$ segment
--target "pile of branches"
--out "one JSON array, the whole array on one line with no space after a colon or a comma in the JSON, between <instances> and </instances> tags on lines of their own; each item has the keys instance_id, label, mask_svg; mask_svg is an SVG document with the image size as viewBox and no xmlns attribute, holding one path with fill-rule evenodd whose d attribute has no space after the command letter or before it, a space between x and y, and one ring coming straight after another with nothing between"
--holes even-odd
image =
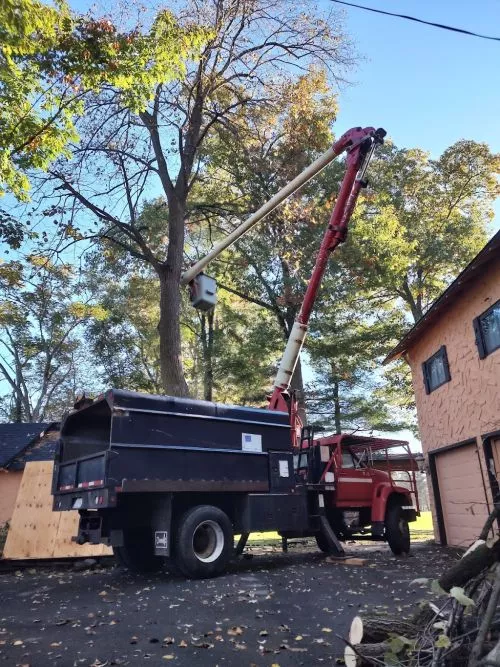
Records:
<instances>
[{"instance_id":1,"label":"pile of branches","mask_svg":"<svg viewBox=\"0 0 500 667\"><path fill-rule=\"evenodd\" d=\"M478 539L461 558L437 580L432 582L431 589L440 596L439 604L425 603L408 619L385 617L362 618L358 616L353 619L344 655L346 667L361 667L371 665L391 665L405 667L423 666L436 667L500 667L500 537L495 530L495 537L487 539L500 514L500 502L495 502L495 508L488 518ZM426 579L418 579L413 583L425 583Z\"/></svg>"}]
</instances>

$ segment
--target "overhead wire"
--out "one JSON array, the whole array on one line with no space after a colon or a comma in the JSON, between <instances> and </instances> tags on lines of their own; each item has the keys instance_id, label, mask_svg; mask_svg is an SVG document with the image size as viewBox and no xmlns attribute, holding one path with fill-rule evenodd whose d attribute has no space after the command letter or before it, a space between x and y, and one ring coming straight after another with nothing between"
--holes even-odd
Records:
<instances>
[{"instance_id":1,"label":"overhead wire","mask_svg":"<svg viewBox=\"0 0 500 667\"><path fill-rule=\"evenodd\" d=\"M451 26L444 24L428 21L415 17L403 14L396 13L348 2L345 0L329 0L338 4L356 8L375 13L403 19L434 27L441 29L450 31L487 40L500 41L500 37L491 36L478 33L464 29Z\"/></svg>"}]
</instances>

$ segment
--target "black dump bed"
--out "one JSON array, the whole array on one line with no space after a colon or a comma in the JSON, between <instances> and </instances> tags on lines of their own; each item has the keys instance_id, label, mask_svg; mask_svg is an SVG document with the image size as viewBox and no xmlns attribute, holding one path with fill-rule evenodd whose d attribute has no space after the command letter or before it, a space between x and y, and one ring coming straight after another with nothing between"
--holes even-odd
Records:
<instances>
[{"instance_id":1,"label":"black dump bed","mask_svg":"<svg viewBox=\"0 0 500 667\"><path fill-rule=\"evenodd\" d=\"M255 408L231 406L198 400L154 395L111 389L88 406L70 414L63 422L54 476L54 493L64 493L87 486L111 486L130 491L165 490L225 490L260 491L269 489L269 452L291 453L290 423L288 413Z\"/></svg>"}]
</instances>

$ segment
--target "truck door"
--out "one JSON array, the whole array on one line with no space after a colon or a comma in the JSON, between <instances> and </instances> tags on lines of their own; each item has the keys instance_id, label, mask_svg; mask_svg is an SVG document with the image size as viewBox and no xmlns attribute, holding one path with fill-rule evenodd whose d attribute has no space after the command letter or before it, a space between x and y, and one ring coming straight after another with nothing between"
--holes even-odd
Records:
<instances>
[{"instance_id":1,"label":"truck door","mask_svg":"<svg viewBox=\"0 0 500 667\"><path fill-rule=\"evenodd\" d=\"M348 448L342 447L342 461L341 466L338 471L337 494L337 505L347 507L362 507L371 505L373 484L371 470L368 464L369 450L364 450L354 453Z\"/></svg>"}]
</instances>

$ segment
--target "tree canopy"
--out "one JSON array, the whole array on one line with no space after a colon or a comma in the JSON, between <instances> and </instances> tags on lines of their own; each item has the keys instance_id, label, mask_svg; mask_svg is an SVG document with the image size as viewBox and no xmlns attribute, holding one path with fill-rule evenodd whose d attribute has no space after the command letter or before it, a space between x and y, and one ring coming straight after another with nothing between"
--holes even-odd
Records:
<instances>
[{"instance_id":1,"label":"tree canopy","mask_svg":"<svg viewBox=\"0 0 500 667\"><path fill-rule=\"evenodd\" d=\"M356 60L338 14L309 6L306 12L292 1L185 0L173 12L155 6L143 15L78 15L62 0L53 5L35 0L8 1L0 7L0 190L10 205L0 210L1 238L16 250L14 258L0 265L3 417L36 420L56 413L81 382L224 401L262 405L299 308L343 172L343 161L333 164L276 210L209 268L220 284L219 303L214 313L194 312L180 286L181 272L318 156L334 141L339 100L337 83ZM484 244L499 188L500 159L484 144L462 139L434 158L420 148L399 148L388 141L370 165L370 187L362 192L347 241L330 261L310 326L305 369L298 365L292 385L303 394L303 407L319 428L335 430L391 430L411 422L412 400L404 370L398 366L382 371L379 363L390 348Z\"/></svg>"},{"instance_id":2,"label":"tree canopy","mask_svg":"<svg viewBox=\"0 0 500 667\"><path fill-rule=\"evenodd\" d=\"M86 96L100 94L110 88L118 92L123 104L138 113L145 109L157 86L184 75L186 59L196 55L210 34L203 27L187 24L181 26L169 10L159 11L149 26L136 25L132 30L119 30L109 17L82 16L71 11L65 0L57 0L53 6L37 0L5 0L0 9L0 196L10 193L22 200L28 200L30 188L29 174L35 169L46 170L58 156L71 157L70 145L78 142L77 120L85 113ZM1 219L3 238L15 247L19 247L23 234L23 225L3 210Z\"/></svg>"}]
</instances>

